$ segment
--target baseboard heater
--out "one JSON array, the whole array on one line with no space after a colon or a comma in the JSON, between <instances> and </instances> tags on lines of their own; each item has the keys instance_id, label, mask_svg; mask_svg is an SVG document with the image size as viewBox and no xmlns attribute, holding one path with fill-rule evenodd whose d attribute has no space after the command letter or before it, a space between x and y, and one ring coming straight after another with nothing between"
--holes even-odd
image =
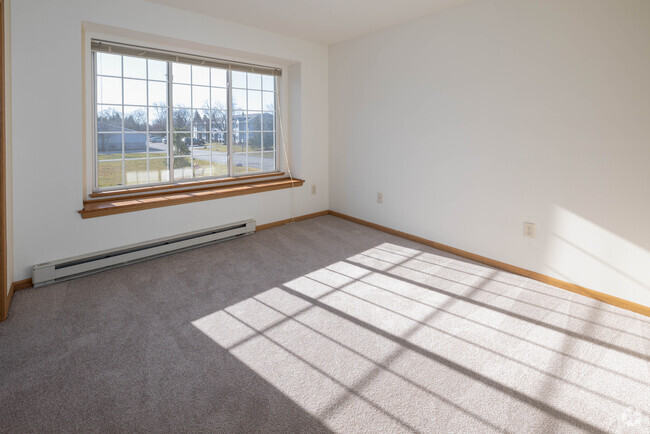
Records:
<instances>
[{"instance_id":1,"label":"baseboard heater","mask_svg":"<svg viewBox=\"0 0 650 434\"><path fill-rule=\"evenodd\" d=\"M242 236L255 232L256 223L253 219L239 222L209 229L127 246L123 247L36 265L33 266L33 286L37 287L75 278L145 260L203 246L209 244Z\"/></svg>"}]
</instances>

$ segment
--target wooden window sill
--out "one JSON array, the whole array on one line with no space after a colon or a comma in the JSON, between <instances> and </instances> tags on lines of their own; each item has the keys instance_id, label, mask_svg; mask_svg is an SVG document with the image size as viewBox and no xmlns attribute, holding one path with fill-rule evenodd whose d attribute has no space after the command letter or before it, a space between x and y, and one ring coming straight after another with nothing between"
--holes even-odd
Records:
<instances>
[{"instance_id":1,"label":"wooden window sill","mask_svg":"<svg viewBox=\"0 0 650 434\"><path fill-rule=\"evenodd\" d=\"M298 179L285 177L279 179L265 180L219 186L197 187L180 191L157 191L130 197L111 197L84 201L84 208L79 212L84 219L162 207L250 194L302 186L305 181Z\"/></svg>"},{"instance_id":2,"label":"wooden window sill","mask_svg":"<svg viewBox=\"0 0 650 434\"><path fill-rule=\"evenodd\" d=\"M285 172L270 172L259 174L203 180L201 181L192 181L169 184L150 186L146 186L94 192L89 195L90 198L97 198L114 197L141 194L146 194L160 191L177 190L198 187L203 187L221 184L254 179L278 177L284 176Z\"/></svg>"}]
</instances>

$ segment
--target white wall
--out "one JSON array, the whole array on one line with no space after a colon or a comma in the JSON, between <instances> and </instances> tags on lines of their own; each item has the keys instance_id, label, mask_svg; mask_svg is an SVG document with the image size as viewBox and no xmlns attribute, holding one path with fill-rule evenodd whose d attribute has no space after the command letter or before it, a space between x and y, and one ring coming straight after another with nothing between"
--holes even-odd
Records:
<instances>
[{"instance_id":1,"label":"white wall","mask_svg":"<svg viewBox=\"0 0 650 434\"><path fill-rule=\"evenodd\" d=\"M179 47L230 54L244 59L250 53L251 58L267 57L300 71L300 127L292 138L294 175L308 180L304 187L295 189L295 214L299 215L328 209L328 51L326 47L159 5L142 0L59 0L22 0L13 3L11 8L12 88L13 171L14 281L30 277L33 264L186 232L252 217L260 224L290 218L291 191L283 190L85 220L77 212L82 206L84 182L84 143L82 22L92 23L89 27L96 29L99 25L122 29L125 36L135 30L160 41L177 41ZM318 195L310 195L310 184L318 185Z\"/></svg>"},{"instance_id":2,"label":"white wall","mask_svg":"<svg viewBox=\"0 0 650 434\"><path fill-rule=\"evenodd\" d=\"M644 0L477 0L413 22L330 47L330 205L331 209L650 306L650 52L650 2ZM524 220L537 224L536 239L522 237ZM376 192L384 193L384 205L376 204Z\"/></svg>"}]
</instances>

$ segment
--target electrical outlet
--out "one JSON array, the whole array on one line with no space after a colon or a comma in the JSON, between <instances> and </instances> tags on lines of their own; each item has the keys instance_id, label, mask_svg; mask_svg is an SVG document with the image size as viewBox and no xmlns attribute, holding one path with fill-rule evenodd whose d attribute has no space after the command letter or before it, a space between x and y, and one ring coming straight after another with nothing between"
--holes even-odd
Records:
<instances>
[{"instance_id":1,"label":"electrical outlet","mask_svg":"<svg viewBox=\"0 0 650 434\"><path fill-rule=\"evenodd\" d=\"M383 204L383 193L377 193L377 203L382 204Z\"/></svg>"},{"instance_id":2,"label":"electrical outlet","mask_svg":"<svg viewBox=\"0 0 650 434\"><path fill-rule=\"evenodd\" d=\"M317 191L316 186L317 185L312 185L311 188L311 194L314 195L315 195Z\"/></svg>"},{"instance_id":3,"label":"electrical outlet","mask_svg":"<svg viewBox=\"0 0 650 434\"><path fill-rule=\"evenodd\" d=\"M526 237L535 238L535 232L536 232L534 223L526 222L524 222L524 236Z\"/></svg>"}]
</instances>

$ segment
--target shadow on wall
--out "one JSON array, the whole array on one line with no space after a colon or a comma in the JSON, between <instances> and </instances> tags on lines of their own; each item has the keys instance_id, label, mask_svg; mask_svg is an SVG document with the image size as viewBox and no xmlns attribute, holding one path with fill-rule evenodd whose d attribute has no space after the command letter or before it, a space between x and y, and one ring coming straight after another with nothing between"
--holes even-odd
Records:
<instances>
[{"instance_id":1,"label":"shadow on wall","mask_svg":"<svg viewBox=\"0 0 650 434\"><path fill-rule=\"evenodd\" d=\"M196 320L191 324L332 430L430 431L438 429L465 430L471 426L486 430L579 429L600 432L622 428L642 429L650 427L650 383L647 373L648 356L643 352L650 339L644 332L650 325L647 319L562 290L467 261L385 243L275 287Z\"/></svg>"},{"instance_id":2,"label":"shadow on wall","mask_svg":"<svg viewBox=\"0 0 650 434\"><path fill-rule=\"evenodd\" d=\"M647 250L564 208L557 206L552 209L549 221L549 241L543 253L543 260L551 275L555 275L563 280L617 296L650 307L650 251ZM639 230L646 230L644 225Z\"/></svg>"}]
</instances>

